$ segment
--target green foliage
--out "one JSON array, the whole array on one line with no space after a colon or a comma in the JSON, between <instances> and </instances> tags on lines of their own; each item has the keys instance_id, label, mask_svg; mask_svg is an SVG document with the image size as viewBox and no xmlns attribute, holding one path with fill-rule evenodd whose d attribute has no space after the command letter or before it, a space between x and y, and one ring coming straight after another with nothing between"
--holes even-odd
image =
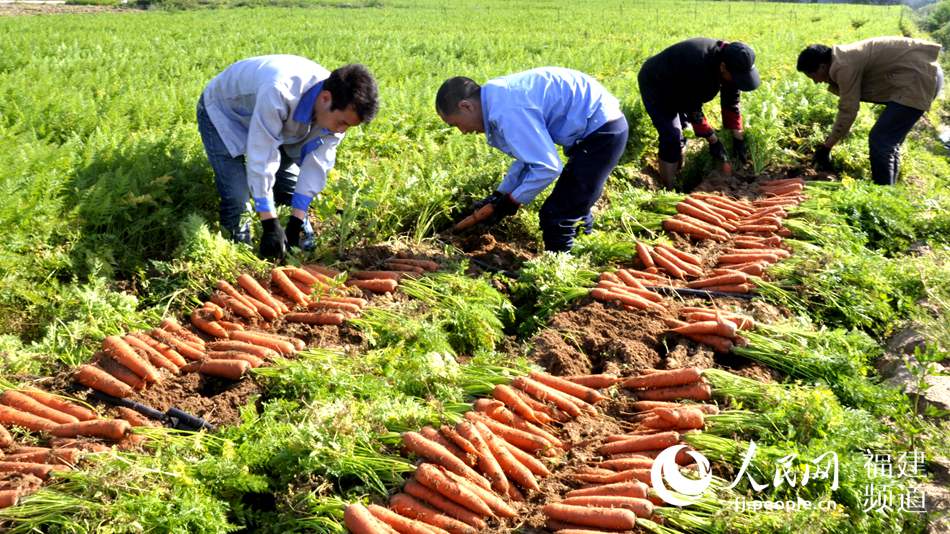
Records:
<instances>
[{"instance_id":1,"label":"green foliage","mask_svg":"<svg viewBox=\"0 0 950 534\"><path fill-rule=\"evenodd\" d=\"M564 253L553 253L547 252L537 258L526 262L519 273L519 277L512 287L513 298L518 308L517 333L523 337L528 337L548 322L555 313L567 307L573 301L587 294L598 274L585 258Z\"/></svg>"}]
</instances>

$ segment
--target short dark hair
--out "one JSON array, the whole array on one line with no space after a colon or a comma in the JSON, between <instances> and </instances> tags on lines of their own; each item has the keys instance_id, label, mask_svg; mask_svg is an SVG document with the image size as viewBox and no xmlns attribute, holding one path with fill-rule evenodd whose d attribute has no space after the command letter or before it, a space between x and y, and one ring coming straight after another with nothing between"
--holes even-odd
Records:
<instances>
[{"instance_id":1,"label":"short dark hair","mask_svg":"<svg viewBox=\"0 0 950 534\"><path fill-rule=\"evenodd\" d=\"M822 64L830 64L832 60L832 49L827 46L819 44L812 44L804 49L799 55L797 62L797 70L803 73L810 74L816 72Z\"/></svg>"},{"instance_id":2,"label":"short dark hair","mask_svg":"<svg viewBox=\"0 0 950 534\"><path fill-rule=\"evenodd\" d=\"M435 103L437 112L444 116L452 115L458 111L459 103L464 100L480 97L480 85L470 78L459 76L446 80L440 87L437 93Z\"/></svg>"},{"instance_id":3,"label":"short dark hair","mask_svg":"<svg viewBox=\"0 0 950 534\"><path fill-rule=\"evenodd\" d=\"M378 110L378 90L376 82L369 70L362 64L349 64L332 71L329 77L324 81L323 90L329 91L332 97L330 110L343 110L352 105L361 122L368 123L372 121Z\"/></svg>"}]
</instances>

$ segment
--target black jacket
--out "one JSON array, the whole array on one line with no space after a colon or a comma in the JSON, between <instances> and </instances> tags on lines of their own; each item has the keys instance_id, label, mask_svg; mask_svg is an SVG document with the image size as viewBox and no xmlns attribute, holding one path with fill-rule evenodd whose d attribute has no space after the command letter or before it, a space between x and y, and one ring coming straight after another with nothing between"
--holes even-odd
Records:
<instances>
[{"instance_id":1,"label":"black jacket","mask_svg":"<svg viewBox=\"0 0 950 534\"><path fill-rule=\"evenodd\" d=\"M646 60L640 70L638 80L642 99L669 112L686 113L691 123L705 122L701 106L720 94L724 128L741 129L741 118L739 108L739 90L732 84L722 82L720 72L722 41L708 38L692 38L673 45Z\"/></svg>"}]
</instances>

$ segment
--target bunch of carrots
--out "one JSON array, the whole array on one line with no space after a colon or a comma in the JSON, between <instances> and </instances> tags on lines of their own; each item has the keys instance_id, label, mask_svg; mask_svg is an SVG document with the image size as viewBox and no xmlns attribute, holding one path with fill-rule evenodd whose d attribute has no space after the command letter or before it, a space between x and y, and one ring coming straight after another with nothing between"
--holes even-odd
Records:
<instances>
[{"instance_id":1,"label":"bunch of carrots","mask_svg":"<svg viewBox=\"0 0 950 534\"><path fill-rule=\"evenodd\" d=\"M680 309L681 315L685 321L668 318L664 319L671 332L682 335L692 340L709 346L719 353L729 353L735 345L745 345L745 339L738 333L742 330L749 330L755 327L754 321L749 317L736 313L700 307L687 306Z\"/></svg>"},{"instance_id":2,"label":"bunch of carrots","mask_svg":"<svg viewBox=\"0 0 950 534\"><path fill-rule=\"evenodd\" d=\"M603 302L619 302L625 309L648 310L663 312L665 308L661 304L663 297L657 293L646 288L644 283L654 284L660 281L647 278L647 276L659 276L631 269L620 269L613 273L605 272L600 275L597 287L591 290L592 297Z\"/></svg>"}]
</instances>

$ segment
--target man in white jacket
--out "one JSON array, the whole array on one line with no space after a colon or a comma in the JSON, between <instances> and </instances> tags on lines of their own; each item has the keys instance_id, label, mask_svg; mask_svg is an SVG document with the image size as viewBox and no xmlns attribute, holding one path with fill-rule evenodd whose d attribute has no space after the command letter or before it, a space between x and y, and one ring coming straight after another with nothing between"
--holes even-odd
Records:
<instances>
[{"instance_id":1,"label":"man in white jacket","mask_svg":"<svg viewBox=\"0 0 950 534\"><path fill-rule=\"evenodd\" d=\"M198 102L197 117L200 134L215 175L216 186L221 197L220 223L234 241L250 243L250 228L240 220L251 199L263 226L259 255L266 258L283 258L287 247L312 248L312 231L307 216L307 210L313 198L325 187L327 174L334 165L337 147L348 128L372 121L378 109L378 91L373 75L361 64L346 65L331 72L306 58L289 55L272 55L250 58L234 63L210 81ZM276 204L291 205L292 213L284 230L277 218Z\"/></svg>"}]
</instances>

